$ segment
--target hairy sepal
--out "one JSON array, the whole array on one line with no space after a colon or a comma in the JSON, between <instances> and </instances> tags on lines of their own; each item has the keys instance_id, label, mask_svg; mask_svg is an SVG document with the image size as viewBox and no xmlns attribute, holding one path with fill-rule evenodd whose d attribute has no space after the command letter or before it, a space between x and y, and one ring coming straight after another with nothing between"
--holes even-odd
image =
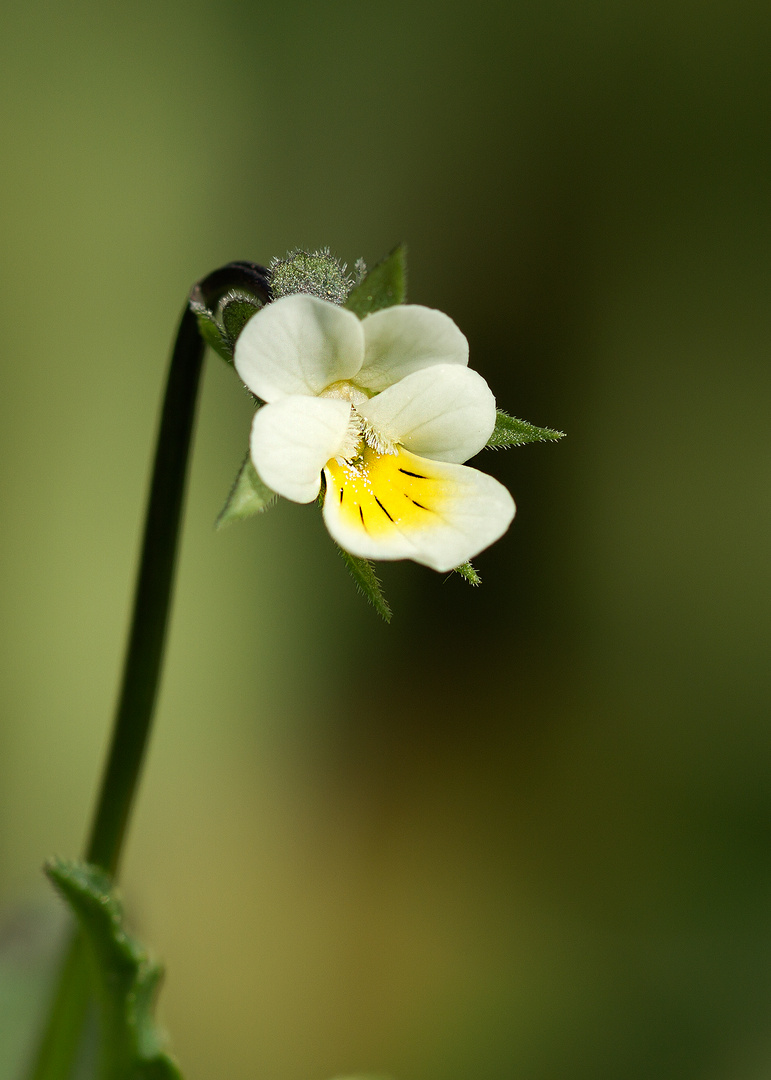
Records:
<instances>
[{"instance_id":1,"label":"hairy sepal","mask_svg":"<svg viewBox=\"0 0 771 1080\"><path fill-rule=\"evenodd\" d=\"M217 354L229 364L233 364L235 344L244 326L264 305L262 300L240 290L232 289L221 298L214 314L201 302L191 300L191 307L196 316L201 337Z\"/></svg>"},{"instance_id":2,"label":"hairy sepal","mask_svg":"<svg viewBox=\"0 0 771 1080\"><path fill-rule=\"evenodd\" d=\"M232 522L239 521L263 512L271 506L278 496L263 483L252 463L251 456L247 454L240 468L224 506L216 520L215 528L219 529Z\"/></svg>"},{"instance_id":3,"label":"hairy sepal","mask_svg":"<svg viewBox=\"0 0 771 1080\"><path fill-rule=\"evenodd\" d=\"M386 623L390 623L392 615L391 609L383 593L381 584L375 572L373 564L368 560L351 554L340 546L336 545L338 551L342 559L360 591L383 619Z\"/></svg>"},{"instance_id":4,"label":"hairy sepal","mask_svg":"<svg viewBox=\"0 0 771 1080\"><path fill-rule=\"evenodd\" d=\"M534 442L557 441L564 437L565 433L560 431L538 427L526 421L512 417L501 410L497 410L495 426L491 435L486 444L490 448L503 448L523 445Z\"/></svg>"},{"instance_id":5,"label":"hairy sepal","mask_svg":"<svg viewBox=\"0 0 771 1080\"><path fill-rule=\"evenodd\" d=\"M459 575L472 586L481 586L482 580L472 563L467 561L456 567L453 572Z\"/></svg>"}]
</instances>

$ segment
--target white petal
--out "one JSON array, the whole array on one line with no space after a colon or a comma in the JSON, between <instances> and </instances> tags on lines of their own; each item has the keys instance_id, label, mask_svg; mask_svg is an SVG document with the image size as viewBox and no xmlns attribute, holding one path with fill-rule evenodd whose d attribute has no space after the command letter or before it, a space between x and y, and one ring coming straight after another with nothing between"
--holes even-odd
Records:
<instances>
[{"instance_id":1,"label":"white petal","mask_svg":"<svg viewBox=\"0 0 771 1080\"><path fill-rule=\"evenodd\" d=\"M257 411L252 424L250 450L253 463L260 477L269 488L290 500L301 503L311 502L319 493L321 471L326 462L337 454L346 437L351 413L351 406L345 401L292 396L264 406Z\"/></svg>"},{"instance_id":2,"label":"white petal","mask_svg":"<svg viewBox=\"0 0 771 1080\"><path fill-rule=\"evenodd\" d=\"M514 516L515 505L508 491L492 477L463 465L431 461L402 450L396 455L378 455L368 448L360 465L342 465L330 460L324 470L327 484L323 513L328 530L340 546L355 555L378 560L411 559L441 572L448 571L469 560L500 537L505 532Z\"/></svg>"},{"instance_id":3,"label":"white petal","mask_svg":"<svg viewBox=\"0 0 771 1080\"><path fill-rule=\"evenodd\" d=\"M317 395L333 382L352 378L359 370L364 356L364 339L360 320L352 313L334 304L303 294L295 294L270 303L247 322L236 343L234 361L236 369L244 383L262 400L271 402L288 395Z\"/></svg>"},{"instance_id":4,"label":"white petal","mask_svg":"<svg viewBox=\"0 0 771 1080\"><path fill-rule=\"evenodd\" d=\"M358 411L367 418L376 430L394 442L400 443L414 453L437 460L461 463L478 453L486 444L494 428L496 413L495 400L485 380L473 370L456 365L442 364L415 372L359 406Z\"/></svg>"},{"instance_id":5,"label":"white petal","mask_svg":"<svg viewBox=\"0 0 771 1080\"><path fill-rule=\"evenodd\" d=\"M453 321L442 312L418 305L396 305L367 316L362 323L365 340L364 361L356 381L360 386L379 392L414 371L440 363L467 365L469 352L468 341Z\"/></svg>"}]
</instances>

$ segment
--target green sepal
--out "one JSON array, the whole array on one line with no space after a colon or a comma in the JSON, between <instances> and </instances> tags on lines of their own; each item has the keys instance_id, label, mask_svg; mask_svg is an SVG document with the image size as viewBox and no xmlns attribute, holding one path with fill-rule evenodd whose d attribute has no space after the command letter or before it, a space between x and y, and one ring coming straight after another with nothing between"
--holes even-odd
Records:
<instances>
[{"instance_id":1,"label":"green sepal","mask_svg":"<svg viewBox=\"0 0 771 1080\"><path fill-rule=\"evenodd\" d=\"M383 593L381 584L375 572L373 564L369 560L352 555L344 549L336 545L338 551L357 586L361 592L380 615L386 623L390 622L392 615L391 609Z\"/></svg>"},{"instance_id":2,"label":"green sepal","mask_svg":"<svg viewBox=\"0 0 771 1080\"><path fill-rule=\"evenodd\" d=\"M201 303L191 300L191 306L196 316L200 334L208 345L229 364L233 363L235 344L245 324L263 305L263 301L242 291L234 289L224 295L217 304L216 315Z\"/></svg>"},{"instance_id":3,"label":"green sepal","mask_svg":"<svg viewBox=\"0 0 771 1080\"><path fill-rule=\"evenodd\" d=\"M207 309L193 305L193 309L197 319L199 331L205 342L222 358L228 363L233 364L233 352L232 348L214 317Z\"/></svg>"},{"instance_id":4,"label":"green sepal","mask_svg":"<svg viewBox=\"0 0 771 1080\"><path fill-rule=\"evenodd\" d=\"M456 567L453 572L458 574L471 585L478 586L481 584L482 580L479 574L470 562L466 562Z\"/></svg>"},{"instance_id":5,"label":"green sepal","mask_svg":"<svg viewBox=\"0 0 771 1080\"><path fill-rule=\"evenodd\" d=\"M355 285L348 296L344 306L361 318L376 311L405 302L407 273L406 264L406 246L402 243L368 272L361 282Z\"/></svg>"},{"instance_id":6,"label":"green sepal","mask_svg":"<svg viewBox=\"0 0 771 1080\"><path fill-rule=\"evenodd\" d=\"M245 325L263 306L261 302L243 292L232 290L221 299L218 306L218 316L224 330L224 334L231 348L231 357L238 338Z\"/></svg>"},{"instance_id":7,"label":"green sepal","mask_svg":"<svg viewBox=\"0 0 771 1080\"><path fill-rule=\"evenodd\" d=\"M538 427L528 422L510 416L502 410L497 410L495 426L486 446L494 448L503 448L511 446L518 446L533 442L556 441L564 437L565 433L560 431Z\"/></svg>"},{"instance_id":8,"label":"green sepal","mask_svg":"<svg viewBox=\"0 0 771 1080\"><path fill-rule=\"evenodd\" d=\"M307 294L338 305L344 304L353 283L347 273L347 267L332 255L327 247L313 252L296 249L287 253L284 259L273 258L269 268L269 276L274 299L296 294Z\"/></svg>"},{"instance_id":9,"label":"green sepal","mask_svg":"<svg viewBox=\"0 0 771 1080\"><path fill-rule=\"evenodd\" d=\"M218 529L231 522L245 519L265 511L278 496L264 484L253 465L248 453L240 468L224 506L216 520L214 527Z\"/></svg>"},{"instance_id":10,"label":"green sepal","mask_svg":"<svg viewBox=\"0 0 771 1080\"><path fill-rule=\"evenodd\" d=\"M54 859L46 863L45 872L77 918L94 962L96 995L101 1018L101 1050L99 1072L99 1080L183 1080L177 1066L163 1050L163 1039L152 1015L156 995L163 971L138 941L124 930L122 907L114 892L110 878L97 866Z\"/></svg>"}]
</instances>

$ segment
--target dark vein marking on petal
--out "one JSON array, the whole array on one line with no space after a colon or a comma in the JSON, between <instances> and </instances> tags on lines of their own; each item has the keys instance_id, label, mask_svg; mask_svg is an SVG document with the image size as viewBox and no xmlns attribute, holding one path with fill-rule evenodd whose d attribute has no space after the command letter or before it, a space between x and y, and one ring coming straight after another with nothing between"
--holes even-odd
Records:
<instances>
[{"instance_id":1,"label":"dark vein marking on petal","mask_svg":"<svg viewBox=\"0 0 771 1080\"><path fill-rule=\"evenodd\" d=\"M377 497L375 495L375 500L380 508L385 514L389 519L389 520L393 522L393 518Z\"/></svg>"},{"instance_id":2,"label":"dark vein marking on petal","mask_svg":"<svg viewBox=\"0 0 771 1080\"><path fill-rule=\"evenodd\" d=\"M407 496L414 505L418 507L427 511L429 511L429 508L420 503L413 499L409 496Z\"/></svg>"},{"instance_id":3,"label":"dark vein marking on petal","mask_svg":"<svg viewBox=\"0 0 771 1080\"><path fill-rule=\"evenodd\" d=\"M416 478L423 479L428 479L425 475L415 473L404 469L400 467L399 471L406 475Z\"/></svg>"},{"instance_id":4,"label":"dark vein marking on petal","mask_svg":"<svg viewBox=\"0 0 771 1080\"><path fill-rule=\"evenodd\" d=\"M342 505L344 494L344 490L342 487L340 490L340 502Z\"/></svg>"}]
</instances>

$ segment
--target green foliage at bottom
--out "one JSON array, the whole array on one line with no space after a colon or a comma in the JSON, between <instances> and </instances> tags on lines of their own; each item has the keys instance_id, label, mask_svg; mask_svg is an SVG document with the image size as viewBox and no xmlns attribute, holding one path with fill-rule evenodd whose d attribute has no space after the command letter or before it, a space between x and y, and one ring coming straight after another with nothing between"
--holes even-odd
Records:
<instances>
[{"instance_id":1,"label":"green foliage at bottom","mask_svg":"<svg viewBox=\"0 0 771 1080\"><path fill-rule=\"evenodd\" d=\"M182 1080L179 1070L163 1049L163 1039L153 1017L154 1002L163 972L161 966L149 956L145 948L124 930L122 908L109 878L100 868L88 864L55 859L46 864L46 873L77 918L94 964L95 988L101 1023L101 1038L99 1080Z\"/></svg>"}]
</instances>

